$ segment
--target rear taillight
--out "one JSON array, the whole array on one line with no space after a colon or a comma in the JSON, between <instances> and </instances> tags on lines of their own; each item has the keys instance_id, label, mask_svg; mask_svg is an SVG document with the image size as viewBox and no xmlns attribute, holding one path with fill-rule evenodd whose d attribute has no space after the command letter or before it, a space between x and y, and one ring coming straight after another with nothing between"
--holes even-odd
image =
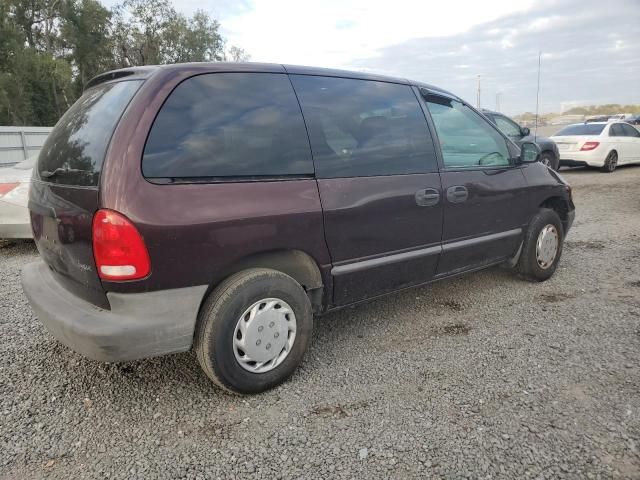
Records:
<instances>
[{"instance_id":1,"label":"rear taillight","mask_svg":"<svg viewBox=\"0 0 640 480\"><path fill-rule=\"evenodd\" d=\"M0 198L14 189L20 185L19 183L0 183Z\"/></svg>"},{"instance_id":2,"label":"rear taillight","mask_svg":"<svg viewBox=\"0 0 640 480\"><path fill-rule=\"evenodd\" d=\"M580 150L583 151L588 151L593 150L598 147L600 143L598 142L592 141L588 141L583 144Z\"/></svg>"},{"instance_id":3,"label":"rear taillight","mask_svg":"<svg viewBox=\"0 0 640 480\"><path fill-rule=\"evenodd\" d=\"M100 278L107 280L130 280L143 278L150 273L150 262L148 252L142 237L134 225L124 216L117 212L109 210L98 210L94 216L92 229L94 257Z\"/></svg>"}]
</instances>

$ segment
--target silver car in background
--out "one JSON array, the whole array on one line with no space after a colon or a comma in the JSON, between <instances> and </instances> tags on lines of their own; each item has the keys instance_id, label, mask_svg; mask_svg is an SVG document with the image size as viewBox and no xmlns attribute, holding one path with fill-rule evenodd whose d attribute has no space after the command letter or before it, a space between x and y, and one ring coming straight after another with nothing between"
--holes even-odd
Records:
<instances>
[{"instance_id":1,"label":"silver car in background","mask_svg":"<svg viewBox=\"0 0 640 480\"><path fill-rule=\"evenodd\" d=\"M32 171L38 157L32 157L17 164L10 167L0 167L0 239L22 239L32 238L28 206L28 195Z\"/></svg>"}]
</instances>

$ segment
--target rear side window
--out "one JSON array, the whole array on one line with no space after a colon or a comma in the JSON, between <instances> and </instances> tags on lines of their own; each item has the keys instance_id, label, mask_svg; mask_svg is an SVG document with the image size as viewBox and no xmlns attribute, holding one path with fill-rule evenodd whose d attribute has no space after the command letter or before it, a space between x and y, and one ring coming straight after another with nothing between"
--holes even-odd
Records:
<instances>
[{"instance_id":1,"label":"rear side window","mask_svg":"<svg viewBox=\"0 0 640 480\"><path fill-rule=\"evenodd\" d=\"M583 124L570 125L562 129L557 133L553 136L592 135L599 135L603 130L605 126L604 124L592 124L587 123Z\"/></svg>"},{"instance_id":2,"label":"rear side window","mask_svg":"<svg viewBox=\"0 0 640 480\"><path fill-rule=\"evenodd\" d=\"M417 99L409 86L382 82L317 76L291 75L292 81L301 104L310 137L317 177L322 178L375 176L432 172L437 170L434 148L425 118Z\"/></svg>"},{"instance_id":3,"label":"rear side window","mask_svg":"<svg viewBox=\"0 0 640 480\"><path fill-rule=\"evenodd\" d=\"M304 176L313 175L313 167L307 135L299 106L288 77L283 74L255 73L215 73L193 77L182 82L171 94L161 109L151 129L145 148L142 164L143 175L148 178L214 178Z\"/></svg>"},{"instance_id":4,"label":"rear side window","mask_svg":"<svg viewBox=\"0 0 640 480\"><path fill-rule=\"evenodd\" d=\"M142 82L137 80L104 84L88 89L61 118L45 142L39 155L38 164L38 175L41 180L59 184L85 186L97 186L106 151L115 128L123 112Z\"/></svg>"},{"instance_id":5,"label":"rear side window","mask_svg":"<svg viewBox=\"0 0 640 480\"><path fill-rule=\"evenodd\" d=\"M628 124L621 124L621 126L625 135L625 136L632 137L640 137L640 132L632 126Z\"/></svg>"},{"instance_id":6,"label":"rear side window","mask_svg":"<svg viewBox=\"0 0 640 480\"><path fill-rule=\"evenodd\" d=\"M609 132L609 136L612 137L619 137L626 136L623 129L621 124L614 124L610 126Z\"/></svg>"}]
</instances>

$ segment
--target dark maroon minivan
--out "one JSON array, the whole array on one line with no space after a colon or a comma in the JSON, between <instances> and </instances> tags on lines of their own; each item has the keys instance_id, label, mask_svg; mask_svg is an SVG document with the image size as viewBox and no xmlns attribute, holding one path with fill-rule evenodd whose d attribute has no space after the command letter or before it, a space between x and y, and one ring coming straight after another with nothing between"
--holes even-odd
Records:
<instances>
[{"instance_id":1,"label":"dark maroon minivan","mask_svg":"<svg viewBox=\"0 0 640 480\"><path fill-rule=\"evenodd\" d=\"M56 338L85 356L104 361L125 361L194 349L205 373L222 388L241 393L260 392L284 381L301 361L311 336L314 315L389 293L498 264L508 264L533 280L545 280L554 273L575 212L570 188L557 173L536 161L540 150L529 142L518 148L481 114L458 97L436 87L401 79L351 72L270 64L212 63L133 68L110 72L90 80L84 93L57 124L40 153L29 202L34 237L43 260L24 267L23 287L38 317Z\"/></svg>"}]
</instances>

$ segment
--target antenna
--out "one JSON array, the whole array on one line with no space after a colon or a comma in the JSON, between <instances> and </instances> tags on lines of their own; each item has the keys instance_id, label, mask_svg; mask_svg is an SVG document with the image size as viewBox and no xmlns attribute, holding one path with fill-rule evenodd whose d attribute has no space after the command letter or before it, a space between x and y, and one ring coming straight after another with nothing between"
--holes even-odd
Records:
<instances>
[{"instance_id":1,"label":"antenna","mask_svg":"<svg viewBox=\"0 0 640 480\"><path fill-rule=\"evenodd\" d=\"M495 107L497 112L500 112L500 100L502 93L503 92L497 92L496 95L496 107Z\"/></svg>"},{"instance_id":2,"label":"antenna","mask_svg":"<svg viewBox=\"0 0 640 480\"><path fill-rule=\"evenodd\" d=\"M541 59L541 51L539 51L538 66L537 84L536 105L535 122L534 137L534 141L537 141L538 115L539 115L539 103L540 81Z\"/></svg>"},{"instance_id":3,"label":"antenna","mask_svg":"<svg viewBox=\"0 0 640 480\"><path fill-rule=\"evenodd\" d=\"M478 74L477 77L477 109L480 109L481 105L481 75Z\"/></svg>"}]
</instances>

